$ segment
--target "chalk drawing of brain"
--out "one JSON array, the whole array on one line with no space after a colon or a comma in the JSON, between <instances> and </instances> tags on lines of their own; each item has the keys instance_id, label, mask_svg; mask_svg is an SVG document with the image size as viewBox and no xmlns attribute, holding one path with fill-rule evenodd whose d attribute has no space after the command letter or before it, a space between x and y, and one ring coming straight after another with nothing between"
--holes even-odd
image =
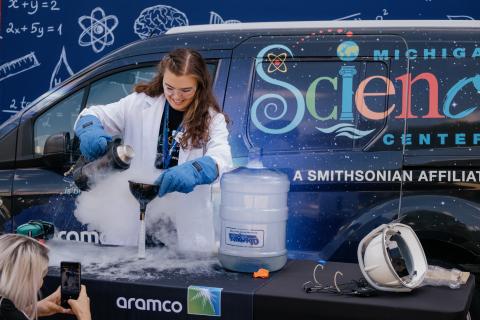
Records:
<instances>
[{"instance_id":1,"label":"chalk drawing of brain","mask_svg":"<svg viewBox=\"0 0 480 320\"><path fill-rule=\"evenodd\" d=\"M141 12L139 16L135 21L134 28L134 32L142 39L160 35L164 33L172 27L189 25L187 17L184 13L173 7L165 5L157 5L146 8Z\"/></svg>"}]
</instances>

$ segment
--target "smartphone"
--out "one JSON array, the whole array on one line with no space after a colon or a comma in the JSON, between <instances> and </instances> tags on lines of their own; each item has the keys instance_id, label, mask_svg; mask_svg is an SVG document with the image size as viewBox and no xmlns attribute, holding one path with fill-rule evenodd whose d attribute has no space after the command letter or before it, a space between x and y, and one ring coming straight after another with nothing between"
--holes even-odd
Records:
<instances>
[{"instance_id":1,"label":"smartphone","mask_svg":"<svg viewBox=\"0 0 480 320\"><path fill-rule=\"evenodd\" d=\"M60 266L61 272L61 306L65 308L71 308L67 301L70 299L77 299L79 295L81 286L81 264L78 262L68 262L62 261Z\"/></svg>"}]
</instances>

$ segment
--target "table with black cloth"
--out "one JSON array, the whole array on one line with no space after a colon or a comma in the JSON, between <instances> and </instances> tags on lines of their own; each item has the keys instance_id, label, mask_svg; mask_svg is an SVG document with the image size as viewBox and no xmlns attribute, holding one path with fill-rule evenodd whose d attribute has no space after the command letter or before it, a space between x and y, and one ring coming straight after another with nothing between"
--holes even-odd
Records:
<instances>
[{"instance_id":1,"label":"table with black cloth","mask_svg":"<svg viewBox=\"0 0 480 320\"><path fill-rule=\"evenodd\" d=\"M256 319L282 318L299 319L381 319L395 320L432 319L438 320L449 319L465 319L472 297L475 284L474 277L471 275L467 283L458 289L451 289L447 287L420 287L409 293L401 293L379 292L377 296L369 297L361 297L343 296L326 293L305 293L302 287L302 283L309 280L313 281L313 269L317 263L310 261L291 261L287 267L283 269L280 275L255 292L254 303L254 314ZM362 274L357 264L351 264L330 262L326 264L324 270L317 269L316 276L317 280L324 285L332 285L335 272L340 270L344 277L337 277L337 282L340 283L361 278Z\"/></svg>"},{"instance_id":2,"label":"table with black cloth","mask_svg":"<svg viewBox=\"0 0 480 320\"><path fill-rule=\"evenodd\" d=\"M95 275L83 275L82 283L86 284L91 301L93 319L199 319L208 317L190 314L187 305L187 288L193 285L221 288L221 315L214 318L227 319L391 319L423 319L433 319L437 320L450 319L465 319L474 292L474 279L472 275L466 284L455 290L445 287L421 287L409 293L394 293L380 292L374 297L356 297L324 293L306 293L303 289L303 284L308 281L313 281L312 274L316 265L315 261L291 260L282 270L271 274L270 279L254 279L251 274L245 274L223 271L218 265L212 266L213 272L206 275L173 271L159 273L153 279L139 280L119 279L114 281L102 279ZM323 270L317 270L316 275L318 281L324 285L331 285L336 271L342 272L343 276L337 278L339 284L353 279L357 280L362 276L357 264L328 262ZM141 299L157 299L161 301L178 301L182 306L179 313L152 310L139 310L134 307L127 309L118 307L118 297ZM59 268L53 268L49 272L44 284L43 292L47 294L53 291L59 284ZM50 319L72 319L72 316L55 316ZM150 276L155 271L149 270Z\"/></svg>"}]
</instances>

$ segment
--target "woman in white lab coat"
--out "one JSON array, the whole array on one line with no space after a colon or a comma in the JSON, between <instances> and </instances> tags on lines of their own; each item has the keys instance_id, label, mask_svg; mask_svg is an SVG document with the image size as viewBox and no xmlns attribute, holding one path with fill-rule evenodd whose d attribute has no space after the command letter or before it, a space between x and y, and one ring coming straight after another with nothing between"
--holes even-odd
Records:
<instances>
[{"instance_id":1,"label":"woman in white lab coat","mask_svg":"<svg viewBox=\"0 0 480 320\"><path fill-rule=\"evenodd\" d=\"M159 186L159 198L171 193L192 193L191 199L210 199L210 184L216 180L225 170L232 166L231 150L228 141L227 118L222 112L213 94L211 78L205 62L199 53L191 49L181 48L168 53L160 62L158 73L149 83L137 85L133 93L114 103L101 106L92 106L82 111L75 125L75 132L80 140L80 148L82 155L91 160L98 158L106 152L107 144L114 135L122 135L124 144L132 146L135 152L131 167L145 166L154 168L158 175L155 181ZM179 206L187 199L179 198Z\"/></svg>"}]
</instances>

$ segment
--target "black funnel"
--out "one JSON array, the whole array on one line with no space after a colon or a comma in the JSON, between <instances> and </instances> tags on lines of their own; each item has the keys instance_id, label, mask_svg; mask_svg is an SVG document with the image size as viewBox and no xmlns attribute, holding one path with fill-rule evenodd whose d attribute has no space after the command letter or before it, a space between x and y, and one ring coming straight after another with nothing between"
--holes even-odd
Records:
<instances>
[{"instance_id":1,"label":"black funnel","mask_svg":"<svg viewBox=\"0 0 480 320\"><path fill-rule=\"evenodd\" d=\"M145 212L147 204L157 196L159 187L158 185L137 182L129 180L129 186L131 194L135 197L140 204L140 208L141 220L143 220L143 216Z\"/></svg>"}]
</instances>

